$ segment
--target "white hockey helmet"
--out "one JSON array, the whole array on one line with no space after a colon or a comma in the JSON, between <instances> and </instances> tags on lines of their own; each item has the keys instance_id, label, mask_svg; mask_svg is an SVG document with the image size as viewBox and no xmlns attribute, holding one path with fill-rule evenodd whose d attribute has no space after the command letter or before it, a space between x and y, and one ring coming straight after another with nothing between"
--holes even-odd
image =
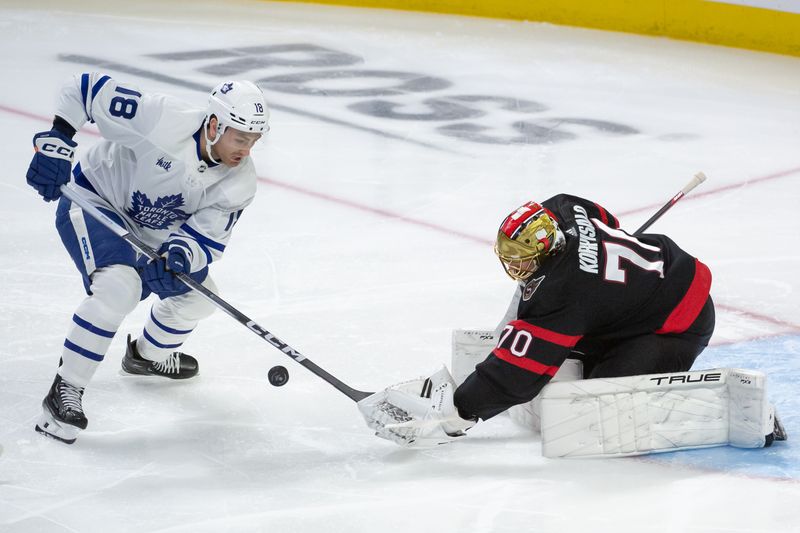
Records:
<instances>
[{"instance_id":1,"label":"white hockey helmet","mask_svg":"<svg viewBox=\"0 0 800 533\"><path fill-rule=\"evenodd\" d=\"M210 142L214 144L224 132L225 128L230 127L240 131L251 133L266 133L269 129L269 110L263 93L260 88L250 81L235 80L223 82L216 86L210 94L205 121L206 125L212 115L217 117L219 126L216 138Z\"/></svg>"}]
</instances>

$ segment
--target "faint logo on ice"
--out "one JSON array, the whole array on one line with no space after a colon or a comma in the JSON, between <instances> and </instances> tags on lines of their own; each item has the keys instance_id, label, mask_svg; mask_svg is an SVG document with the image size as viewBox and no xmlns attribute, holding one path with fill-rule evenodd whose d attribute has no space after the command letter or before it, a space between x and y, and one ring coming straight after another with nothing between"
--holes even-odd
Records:
<instances>
[{"instance_id":1,"label":"faint logo on ice","mask_svg":"<svg viewBox=\"0 0 800 533\"><path fill-rule=\"evenodd\" d=\"M179 222L188 219L190 215L179 208L184 206L184 200L181 194L169 195L162 197L158 197L153 203L143 192L137 191L132 194L132 206L126 209L126 213L136 222L143 227L158 230L166 229L175 222Z\"/></svg>"},{"instance_id":2,"label":"faint logo on ice","mask_svg":"<svg viewBox=\"0 0 800 533\"><path fill-rule=\"evenodd\" d=\"M641 134L637 128L619 122L574 114L572 110L559 111L544 102L491 92L476 92L457 85L455 80L423 72L387 69L374 64L364 69L365 58L347 51L306 43L273 43L229 49L221 54L219 48L151 54L147 57L170 61L191 61L191 67L204 74L226 78L247 73L248 77L257 79L257 84L270 91L306 97L312 110L315 106L310 100L320 98L319 109L313 114L317 119L365 131L364 119L370 124L367 130L382 136L442 149L437 143L396 135L395 130L398 121L420 122L420 127L414 131L424 137L444 137L464 142L488 145L548 145L590 138L616 137L621 139ZM327 111L336 97L348 99L332 107L340 107L344 118L328 116ZM226 82L221 89L222 94L234 90L235 82ZM268 70L278 64L286 70L277 74ZM307 112L285 107L287 112L295 112L307 117ZM383 120L384 128L374 126L374 119ZM536 91L525 87L526 95ZM259 78L258 71L265 71Z\"/></svg>"}]
</instances>

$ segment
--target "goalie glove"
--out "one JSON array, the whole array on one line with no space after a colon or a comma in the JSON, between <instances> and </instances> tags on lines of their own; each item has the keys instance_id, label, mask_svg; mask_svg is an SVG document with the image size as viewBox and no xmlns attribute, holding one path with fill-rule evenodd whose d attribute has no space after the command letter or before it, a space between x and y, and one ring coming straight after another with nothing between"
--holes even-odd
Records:
<instances>
[{"instance_id":1,"label":"goalie glove","mask_svg":"<svg viewBox=\"0 0 800 533\"><path fill-rule=\"evenodd\" d=\"M413 448L424 448L448 443L464 436L466 431L476 424L476 420L466 420L460 417L453 403L455 382L445 366L428 378L422 378L393 385L358 402L358 406L368 426L376 431L376 436L392 441L401 446Z\"/></svg>"}]
</instances>

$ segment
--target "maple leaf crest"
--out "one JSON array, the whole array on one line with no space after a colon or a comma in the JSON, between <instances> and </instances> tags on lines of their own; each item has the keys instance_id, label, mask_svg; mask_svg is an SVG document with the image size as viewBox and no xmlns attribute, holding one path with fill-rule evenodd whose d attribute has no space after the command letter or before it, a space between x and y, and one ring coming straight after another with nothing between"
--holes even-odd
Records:
<instances>
[{"instance_id":1,"label":"maple leaf crest","mask_svg":"<svg viewBox=\"0 0 800 533\"><path fill-rule=\"evenodd\" d=\"M152 207L152 204L145 194L144 194L139 191L135 191L132 196L132 208L128 211L139 212L144 208Z\"/></svg>"},{"instance_id":2,"label":"maple leaf crest","mask_svg":"<svg viewBox=\"0 0 800 533\"><path fill-rule=\"evenodd\" d=\"M154 207L172 211L176 212L183 212L177 209L177 208L184 205L184 201L182 195L178 194L176 195L170 195L162 197L157 198Z\"/></svg>"},{"instance_id":3,"label":"maple leaf crest","mask_svg":"<svg viewBox=\"0 0 800 533\"><path fill-rule=\"evenodd\" d=\"M166 229L176 221L180 222L189 218L189 214L179 208L184 206L185 202L181 194L169 195L158 197L154 203L148 198L146 194L136 190L132 195L132 203L131 208L126 209L126 213L141 226L152 229L161 230Z\"/></svg>"}]
</instances>

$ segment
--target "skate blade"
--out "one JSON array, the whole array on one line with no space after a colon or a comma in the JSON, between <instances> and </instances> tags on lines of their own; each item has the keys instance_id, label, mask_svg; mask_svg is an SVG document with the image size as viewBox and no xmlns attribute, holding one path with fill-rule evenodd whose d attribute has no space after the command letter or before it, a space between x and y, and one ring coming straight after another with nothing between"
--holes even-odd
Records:
<instances>
[{"instance_id":1,"label":"skate blade","mask_svg":"<svg viewBox=\"0 0 800 533\"><path fill-rule=\"evenodd\" d=\"M788 437L785 429L781 422L776 413L775 416L774 433L773 433L775 441L786 441Z\"/></svg>"},{"instance_id":2,"label":"skate blade","mask_svg":"<svg viewBox=\"0 0 800 533\"><path fill-rule=\"evenodd\" d=\"M77 427L57 421L50 413L46 411L42 414L34 429L41 434L67 444L73 444L81 430Z\"/></svg>"}]
</instances>

